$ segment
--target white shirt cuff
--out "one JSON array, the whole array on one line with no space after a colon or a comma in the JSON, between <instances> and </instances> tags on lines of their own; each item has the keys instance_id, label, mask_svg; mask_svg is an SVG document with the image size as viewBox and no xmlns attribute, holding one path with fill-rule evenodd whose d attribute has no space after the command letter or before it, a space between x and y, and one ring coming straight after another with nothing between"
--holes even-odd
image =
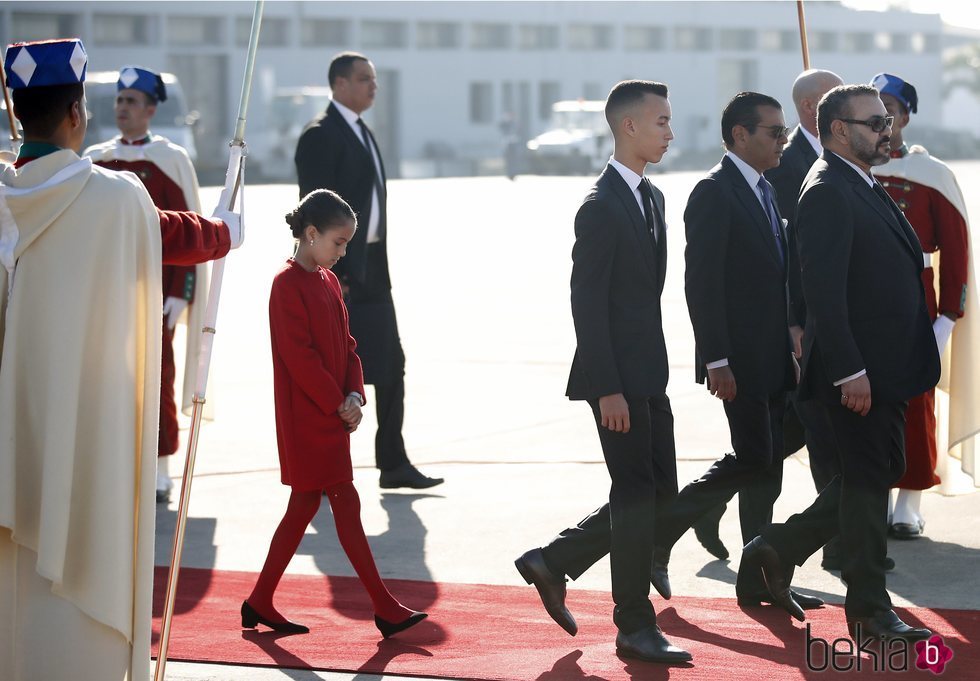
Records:
<instances>
[{"instance_id":1,"label":"white shirt cuff","mask_svg":"<svg viewBox=\"0 0 980 681\"><path fill-rule=\"evenodd\" d=\"M353 396L357 398L359 402L360 406L364 406L365 402L363 396L359 393L355 391L351 391L348 396L348 397Z\"/></svg>"},{"instance_id":2,"label":"white shirt cuff","mask_svg":"<svg viewBox=\"0 0 980 681\"><path fill-rule=\"evenodd\" d=\"M729 364L728 358L722 358L724 359L717 360L706 364L706 368L710 370L710 369L714 369L726 366Z\"/></svg>"},{"instance_id":3,"label":"white shirt cuff","mask_svg":"<svg viewBox=\"0 0 980 681\"><path fill-rule=\"evenodd\" d=\"M856 379L866 374L866 370L862 370L854 374L834 382L833 384L835 387L840 386L846 383Z\"/></svg>"}]
</instances>

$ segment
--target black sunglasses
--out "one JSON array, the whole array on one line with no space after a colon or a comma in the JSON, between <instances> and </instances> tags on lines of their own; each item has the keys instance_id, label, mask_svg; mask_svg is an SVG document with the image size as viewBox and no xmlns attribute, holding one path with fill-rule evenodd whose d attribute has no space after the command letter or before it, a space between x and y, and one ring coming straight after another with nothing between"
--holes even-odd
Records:
<instances>
[{"instance_id":1,"label":"black sunglasses","mask_svg":"<svg viewBox=\"0 0 980 681\"><path fill-rule=\"evenodd\" d=\"M894 116L873 116L866 120L848 119L843 118L838 120L848 123L865 125L870 128L873 132L878 133L882 132L885 128L893 126Z\"/></svg>"},{"instance_id":2,"label":"black sunglasses","mask_svg":"<svg viewBox=\"0 0 980 681\"><path fill-rule=\"evenodd\" d=\"M778 125L756 125L755 127L759 128L768 129L770 134L774 139L778 139L788 134L789 130L787 127Z\"/></svg>"}]
</instances>

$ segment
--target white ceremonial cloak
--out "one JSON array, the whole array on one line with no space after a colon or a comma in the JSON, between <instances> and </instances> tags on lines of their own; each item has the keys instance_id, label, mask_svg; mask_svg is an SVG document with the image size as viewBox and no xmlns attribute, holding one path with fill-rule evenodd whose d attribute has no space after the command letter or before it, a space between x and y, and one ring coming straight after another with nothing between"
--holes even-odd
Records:
<instances>
[{"instance_id":1,"label":"white ceremonial cloak","mask_svg":"<svg viewBox=\"0 0 980 681\"><path fill-rule=\"evenodd\" d=\"M950 341L942 357L942 374L938 388L949 395L948 417L943 424L942 413L937 414L939 428L948 427L948 448L939 447L940 470L946 465L943 459L952 453L962 460L963 469L972 475L975 485L980 486L980 461L977 456L976 438L980 431L980 300L977 288L977 270L980 251L978 240L972 232L962 192L951 169L944 162L930 156L926 149L919 145L913 145L904 157L890 159L888 163L874 168L875 175L905 179L934 189L944 196L962 216L968 230L969 260L967 270L967 286L963 317L956 322ZM940 250L936 267L941 268L942 254Z\"/></svg>"},{"instance_id":2,"label":"white ceremonial cloak","mask_svg":"<svg viewBox=\"0 0 980 681\"><path fill-rule=\"evenodd\" d=\"M142 145L123 144L121 135L101 144L93 145L82 153L97 163L113 161L147 161L154 164L182 190L188 211L201 213L201 207L198 181L191 159L184 148L159 135L151 135L150 141ZM196 386L197 361L201 345L201 330L204 324L210 278L210 263L202 263L195 266L195 280L194 303L189 306L179 322L186 323L185 369L182 384L181 410L186 415L190 415L193 408L193 397ZM210 395L203 408L203 418L214 420L214 401Z\"/></svg>"},{"instance_id":3,"label":"white ceremonial cloak","mask_svg":"<svg viewBox=\"0 0 980 681\"><path fill-rule=\"evenodd\" d=\"M103 170L69 150L60 150L18 168L0 165L0 262L5 266L0 281L0 585L0 677L5 681L145 681L149 680L162 311L160 222L148 193L134 175Z\"/></svg>"}]
</instances>

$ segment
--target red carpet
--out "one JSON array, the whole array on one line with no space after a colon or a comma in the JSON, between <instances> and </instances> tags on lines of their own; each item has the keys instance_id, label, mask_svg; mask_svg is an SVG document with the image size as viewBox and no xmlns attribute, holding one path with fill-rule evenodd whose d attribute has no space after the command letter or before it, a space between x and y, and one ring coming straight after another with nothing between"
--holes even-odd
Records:
<instances>
[{"instance_id":1,"label":"red carpet","mask_svg":"<svg viewBox=\"0 0 980 681\"><path fill-rule=\"evenodd\" d=\"M375 628L368 598L356 578L285 575L277 594L277 607L289 617L310 627L311 634L284 636L260 627L258 631L241 629L239 607L255 581L254 573L185 569L181 573L170 650L170 660L467 679L570 681L673 679L723 680L818 679L829 675L806 668L807 641L805 627L774 607L740 609L733 599L674 597L667 606L657 598L658 622L672 641L694 655L692 665L671 667L618 659L615 654L611 598L605 592L570 590L568 604L579 624L579 635L571 638L547 617L533 587L469 585L392 580L387 583L395 595L408 606L428 611L430 618L409 631L383 642ZM911 609L899 611L907 622L931 627L955 653L940 677L916 668L913 654L907 675L886 678L980 679L980 654L975 643L980 633L980 611ZM831 640L844 636L842 608L833 606L807 613L812 635ZM157 632L166 583L166 568L157 568L154 609ZM862 677L882 678L871 672L872 658L862 657ZM825 663L818 644L811 647L814 667ZM838 656L838 664L855 663L854 657Z\"/></svg>"}]
</instances>

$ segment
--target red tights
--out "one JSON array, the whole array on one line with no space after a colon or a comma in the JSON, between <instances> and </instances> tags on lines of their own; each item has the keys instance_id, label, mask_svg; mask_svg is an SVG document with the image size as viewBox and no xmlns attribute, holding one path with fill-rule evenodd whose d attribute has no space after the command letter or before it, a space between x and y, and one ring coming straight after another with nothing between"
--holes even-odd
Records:
<instances>
[{"instance_id":1,"label":"red tights","mask_svg":"<svg viewBox=\"0 0 980 681\"><path fill-rule=\"evenodd\" d=\"M388 591L378 572L361 523L359 497L352 483L346 482L328 488L326 492L334 518L339 541L359 578L370 596L376 615L390 622L402 622L411 615L412 611L399 603ZM273 537L266 561L251 594L246 600L257 611L274 622L286 620L273 606L273 595L286 568L296 551L308 526L318 510L321 499L321 491L294 491L290 496L285 514Z\"/></svg>"}]
</instances>

